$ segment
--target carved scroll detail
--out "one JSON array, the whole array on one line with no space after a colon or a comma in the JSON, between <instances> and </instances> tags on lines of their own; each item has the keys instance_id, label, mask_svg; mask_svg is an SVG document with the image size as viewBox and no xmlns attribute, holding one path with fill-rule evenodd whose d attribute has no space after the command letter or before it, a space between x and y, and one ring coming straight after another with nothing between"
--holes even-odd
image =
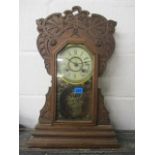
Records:
<instances>
[{"instance_id":1,"label":"carved scroll detail","mask_svg":"<svg viewBox=\"0 0 155 155\"><path fill-rule=\"evenodd\" d=\"M104 98L102 94L100 89L98 89L98 97L99 101L98 114L98 124L104 124L105 125L110 124L109 113L104 104Z\"/></svg>"},{"instance_id":2,"label":"carved scroll detail","mask_svg":"<svg viewBox=\"0 0 155 155\"><path fill-rule=\"evenodd\" d=\"M52 94L52 89L50 86L48 92L46 95L46 100L45 104L41 110L40 113L39 122L42 123L50 123L50 118L51 120L50 115L51 117L50 113L49 108L51 105L50 106L51 102Z\"/></svg>"},{"instance_id":3,"label":"carved scroll detail","mask_svg":"<svg viewBox=\"0 0 155 155\"><path fill-rule=\"evenodd\" d=\"M113 52L115 44L113 36L113 34L115 30L116 22L111 20L108 20L104 17L100 15L95 14L91 14L87 11L86 10L82 10L79 6L76 6L71 9L73 10L68 10L64 11L64 14L59 13L53 14L44 19L42 18L38 20L37 21L39 35L37 41L37 45L40 53L44 60L47 71L50 75L51 62L52 52L53 47L57 45L59 38L60 38L69 32L72 32L72 35L67 37L69 38L76 35L80 37L84 34L94 42L96 46L99 56L99 77L103 72L105 68L107 60L109 59Z\"/></svg>"}]
</instances>

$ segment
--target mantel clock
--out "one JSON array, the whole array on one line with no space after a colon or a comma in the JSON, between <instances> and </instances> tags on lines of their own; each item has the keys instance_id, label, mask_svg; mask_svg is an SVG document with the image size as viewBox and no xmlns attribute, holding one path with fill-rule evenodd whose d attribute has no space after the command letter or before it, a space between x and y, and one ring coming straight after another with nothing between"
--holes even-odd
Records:
<instances>
[{"instance_id":1,"label":"mantel clock","mask_svg":"<svg viewBox=\"0 0 155 155\"><path fill-rule=\"evenodd\" d=\"M29 147L50 148L114 148L119 146L113 129L109 119L108 112L104 105L104 100L100 90L98 87L98 79L102 74L105 68L107 61L112 54L115 46L113 35L115 30L116 22L112 20L108 20L103 16L95 14L91 14L87 11L83 10L77 5L70 10L66 10L63 14L59 13L51 14L46 18L37 20L37 23L39 34L37 41L38 49L45 63L45 67L48 73L52 77L51 86L46 96L46 102L40 112L39 122L34 131L31 138L28 143Z\"/></svg>"}]
</instances>

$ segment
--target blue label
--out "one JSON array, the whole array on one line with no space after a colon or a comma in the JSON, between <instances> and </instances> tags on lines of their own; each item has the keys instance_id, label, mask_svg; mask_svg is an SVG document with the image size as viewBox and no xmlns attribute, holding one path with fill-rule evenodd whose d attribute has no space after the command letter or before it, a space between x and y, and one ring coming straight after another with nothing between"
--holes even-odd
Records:
<instances>
[{"instance_id":1,"label":"blue label","mask_svg":"<svg viewBox=\"0 0 155 155\"><path fill-rule=\"evenodd\" d=\"M83 88L81 87L76 87L73 89L73 93L76 94L83 94Z\"/></svg>"}]
</instances>

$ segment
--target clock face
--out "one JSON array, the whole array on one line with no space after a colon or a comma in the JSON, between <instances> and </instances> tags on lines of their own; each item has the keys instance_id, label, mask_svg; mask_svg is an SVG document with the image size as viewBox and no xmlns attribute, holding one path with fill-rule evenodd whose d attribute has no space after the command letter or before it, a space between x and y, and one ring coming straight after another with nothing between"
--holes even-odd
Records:
<instances>
[{"instance_id":1,"label":"clock face","mask_svg":"<svg viewBox=\"0 0 155 155\"><path fill-rule=\"evenodd\" d=\"M69 44L60 52L58 53L57 58L58 72L57 76L60 78L61 78L66 82L72 84L78 84L83 83L90 79L92 75L93 71L93 62L94 64L93 56L91 53L84 45L80 44Z\"/></svg>"}]
</instances>

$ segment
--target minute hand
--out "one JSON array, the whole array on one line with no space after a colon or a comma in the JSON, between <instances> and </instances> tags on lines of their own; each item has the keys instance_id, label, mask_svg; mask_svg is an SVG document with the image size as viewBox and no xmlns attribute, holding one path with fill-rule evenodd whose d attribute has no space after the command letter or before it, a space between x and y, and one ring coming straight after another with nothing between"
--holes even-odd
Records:
<instances>
[{"instance_id":1,"label":"minute hand","mask_svg":"<svg viewBox=\"0 0 155 155\"><path fill-rule=\"evenodd\" d=\"M88 62L92 62L90 61L84 61L86 62L77 63L80 64L87 63Z\"/></svg>"}]
</instances>

